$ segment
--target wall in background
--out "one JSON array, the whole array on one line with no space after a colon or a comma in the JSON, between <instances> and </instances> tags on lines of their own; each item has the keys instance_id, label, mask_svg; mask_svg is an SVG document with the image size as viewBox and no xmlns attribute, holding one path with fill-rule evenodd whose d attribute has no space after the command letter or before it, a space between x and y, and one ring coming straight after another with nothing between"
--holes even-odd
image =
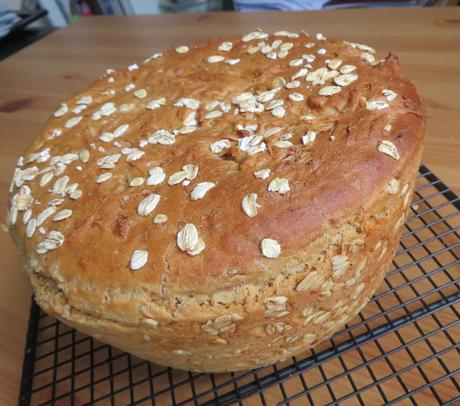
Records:
<instances>
[{"instance_id":1,"label":"wall in background","mask_svg":"<svg viewBox=\"0 0 460 406\"><path fill-rule=\"evenodd\" d=\"M130 0L131 3L135 14L155 14L160 13L159 0L151 0L147 1L143 0Z\"/></svg>"}]
</instances>

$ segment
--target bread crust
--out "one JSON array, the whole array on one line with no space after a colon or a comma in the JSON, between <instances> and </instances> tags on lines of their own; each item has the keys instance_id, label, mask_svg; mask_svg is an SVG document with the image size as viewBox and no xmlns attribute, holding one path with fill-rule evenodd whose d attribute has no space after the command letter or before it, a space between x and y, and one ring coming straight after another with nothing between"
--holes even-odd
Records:
<instances>
[{"instance_id":1,"label":"bread crust","mask_svg":"<svg viewBox=\"0 0 460 406\"><path fill-rule=\"evenodd\" d=\"M88 88L65 102L66 108L50 118L18 167L11 190L8 226L30 275L37 302L47 312L79 330L143 358L162 364L188 370L219 372L247 369L272 363L308 349L334 333L361 310L379 285L395 253L422 155L425 113L413 85L402 75L397 58L391 55L376 63L372 50L358 44L290 34L263 36L257 39L212 40L189 48L184 54L180 48L167 50L161 57L150 59L141 66L106 73ZM266 110L247 112L238 97L248 92L264 101L263 93L279 87L270 100L260 102ZM198 166L198 175L181 184L171 184L171 176L189 164ZM186 224L194 224L205 247L182 240L177 236ZM63 199L30 237L30 218L38 221L43 210L55 199ZM318 84L305 75L295 77L303 67L311 73L327 65L327 72L337 71ZM242 138L260 135L266 148L253 154L242 146ZM263 238L279 243L281 254L270 259L261 248ZM287 179L289 191L269 191L274 178ZM170 131L164 144L148 141L160 128ZM354 66L355 81L338 86L351 78L340 71L345 65ZM246 207L242 198L256 192L258 208ZM231 146L214 153L210 145L224 138ZM201 181L214 183L201 197L201 191L192 192ZM263 180L253 173L269 167L270 175ZM161 167L166 177L157 185L158 173L152 168ZM159 213L167 214L167 222L153 222ZM159 196L141 207L139 203L153 194ZM262 41L266 44L250 55L248 51ZM295 89L285 85L297 79L302 83ZM301 140L313 131L317 134L313 141ZM62 191L57 179L69 178ZM52 229L62 234L63 241L56 235L49 237ZM283 100L282 104L269 109L274 100ZM262 136L277 126L281 131ZM197 108L190 99L201 102Z\"/></svg>"}]
</instances>

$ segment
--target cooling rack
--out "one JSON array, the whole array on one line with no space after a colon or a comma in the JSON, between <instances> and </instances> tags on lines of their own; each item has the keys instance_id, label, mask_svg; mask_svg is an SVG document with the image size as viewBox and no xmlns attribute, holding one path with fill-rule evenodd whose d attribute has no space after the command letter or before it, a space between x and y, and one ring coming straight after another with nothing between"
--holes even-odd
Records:
<instances>
[{"instance_id":1,"label":"cooling rack","mask_svg":"<svg viewBox=\"0 0 460 406\"><path fill-rule=\"evenodd\" d=\"M331 338L314 349L275 365L240 373L213 374L193 373L158 366L130 355L76 331L43 313L33 301L31 308L19 400L19 405L138 405L304 405L310 404L371 405L446 405L460 402L460 327L460 291L459 287L460 255L460 199L426 167L422 165L415 194L392 270L388 272L383 284L362 312Z\"/></svg>"}]
</instances>

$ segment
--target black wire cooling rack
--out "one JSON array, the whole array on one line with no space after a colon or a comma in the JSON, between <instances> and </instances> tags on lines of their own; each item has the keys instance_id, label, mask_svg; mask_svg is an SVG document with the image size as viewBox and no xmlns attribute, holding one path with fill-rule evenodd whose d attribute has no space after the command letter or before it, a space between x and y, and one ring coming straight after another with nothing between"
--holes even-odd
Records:
<instances>
[{"instance_id":1,"label":"black wire cooling rack","mask_svg":"<svg viewBox=\"0 0 460 406\"><path fill-rule=\"evenodd\" d=\"M388 272L385 281L367 306L341 331L311 351L278 364L242 373L211 374L193 373L162 367L137 358L82 334L46 315L33 302L31 310L19 400L19 405L82 405L86 404L119 405L149 404L160 405L304 405L308 404L375 405L389 404L416 405L458 404L460 397L459 375L460 371L460 316L459 261L460 251L460 199L426 167L422 165L414 198L392 271Z\"/></svg>"}]
</instances>

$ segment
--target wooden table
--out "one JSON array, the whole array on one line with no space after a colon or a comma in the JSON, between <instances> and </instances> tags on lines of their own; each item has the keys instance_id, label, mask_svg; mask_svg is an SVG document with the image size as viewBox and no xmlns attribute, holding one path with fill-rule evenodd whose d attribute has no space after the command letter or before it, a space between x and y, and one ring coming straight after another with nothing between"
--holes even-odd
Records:
<instances>
[{"instance_id":1,"label":"wooden table","mask_svg":"<svg viewBox=\"0 0 460 406\"><path fill-rule=\"evenodd\" d=\"M460 128L459 124L460 112L460 8L444 8L327 11L296 13L228 13L124 17L100 17L84 18L67 28L60 30L1 63L0 72L0 212L5 213L7 189L17 157L37 133L46 118L56 107L60 101L88 84L108 67L124 67L168 46L198 41L215 36L237 35L257 27L270 31L285 29L297 31L323 32L327 35L370 44L382 51L391 51L399 56L405 72L416 85L425 102L429 115L424 162L458 194L460 193ZM7 405L16 403L22 363L31 292L12 243L4 233L0 232L0 256L2 263L0 274L0 403Z\"/></svg>"}]
</instances>

